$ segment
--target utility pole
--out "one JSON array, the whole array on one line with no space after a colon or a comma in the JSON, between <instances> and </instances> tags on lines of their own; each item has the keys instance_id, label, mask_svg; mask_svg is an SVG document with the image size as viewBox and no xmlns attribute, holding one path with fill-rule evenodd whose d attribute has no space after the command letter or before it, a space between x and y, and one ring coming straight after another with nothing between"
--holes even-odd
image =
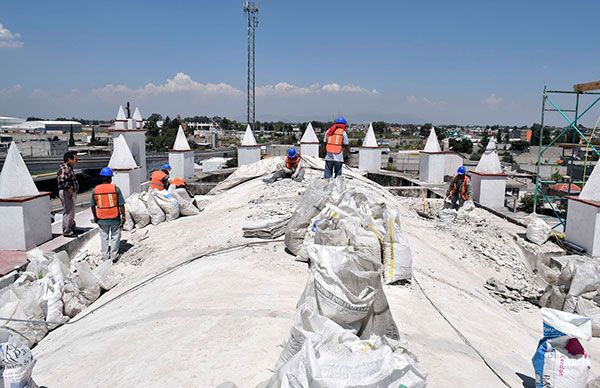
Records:
<instances>
[{"instance_id":1,"label":"utility pole","mask_svg":"<svg viewBox=\"0 0 600 388\"><path fill-rule=\"evenodd\" d=\"M248 28L247 57L247 123L250 124L252 129L255 130L255 51L255 30L258 26L258 2L246 0L243 9L247 17Z\"/></svg>"}]
</instances>

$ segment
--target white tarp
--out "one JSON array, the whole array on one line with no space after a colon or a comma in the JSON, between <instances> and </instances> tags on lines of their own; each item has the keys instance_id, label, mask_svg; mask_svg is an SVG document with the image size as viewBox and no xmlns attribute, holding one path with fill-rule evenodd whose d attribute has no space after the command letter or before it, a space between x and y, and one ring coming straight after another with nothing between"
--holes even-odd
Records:
<instances>
[{"instance_id":1,"label":"white tarp","mask_svg":"<svg viewBox=\"0 0 600 388\"><path fill-rule=\"evenodd\" d=\"M13 141L9 147L0 176L0 198L9 198L25 196L34 196L40 194L15 143Z\"/></svg>"}]
</instances>

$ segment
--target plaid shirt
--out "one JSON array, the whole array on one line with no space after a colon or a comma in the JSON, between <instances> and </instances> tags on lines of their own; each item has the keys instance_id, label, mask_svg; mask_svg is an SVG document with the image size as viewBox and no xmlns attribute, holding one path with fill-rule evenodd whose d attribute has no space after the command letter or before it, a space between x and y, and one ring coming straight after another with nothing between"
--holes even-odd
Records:
<instances>
[{"instance_id":1,"label":"plaid shirt","mask_svg":"<svg viewBox=\"0 0 600 388\"><path fill-rule=\"evenodd\" d=\"M70 189L75 192L77 192L79 188L79 184L75 175L72 167L67 163L61 164L57 173L57 181L59 190L64 189Z\"/></svg>"}]
</instances>

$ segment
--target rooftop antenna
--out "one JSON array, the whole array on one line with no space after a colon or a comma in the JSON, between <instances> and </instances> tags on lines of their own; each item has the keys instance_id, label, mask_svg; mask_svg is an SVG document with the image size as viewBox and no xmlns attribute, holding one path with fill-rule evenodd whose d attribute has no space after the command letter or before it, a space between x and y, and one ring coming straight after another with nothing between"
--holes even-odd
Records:
<instances>
[{"instance_id":1,"label":"rooftop antenna","mask_svg":"<svg viewBox=\"0 0 600 388\"><path fill-rule=\"evenodd\" d=\"M247 17L248 27L247 56L247 123L255 130L255 30L258 26L258 1L250 1L246 0L243 9Z\"/></svg>"}]
</instances>

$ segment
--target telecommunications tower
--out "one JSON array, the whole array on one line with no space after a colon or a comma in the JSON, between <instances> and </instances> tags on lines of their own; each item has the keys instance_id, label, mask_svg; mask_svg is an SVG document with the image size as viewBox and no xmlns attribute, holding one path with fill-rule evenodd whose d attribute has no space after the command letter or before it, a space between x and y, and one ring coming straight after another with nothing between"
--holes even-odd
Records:
<instances>
[{"instance_id":1,"label":"telecommunications tower","mask_svg":"<svg viewBox=\"0 0 600 388\"><path fill-rule=\"evenodd\" d=\"M246 0L243 9L247 16L248 27L247 56L247 123L251 125L252 129L255 130L255 30L258 26L258 2Z\"/></svg>"}]
</instances>

